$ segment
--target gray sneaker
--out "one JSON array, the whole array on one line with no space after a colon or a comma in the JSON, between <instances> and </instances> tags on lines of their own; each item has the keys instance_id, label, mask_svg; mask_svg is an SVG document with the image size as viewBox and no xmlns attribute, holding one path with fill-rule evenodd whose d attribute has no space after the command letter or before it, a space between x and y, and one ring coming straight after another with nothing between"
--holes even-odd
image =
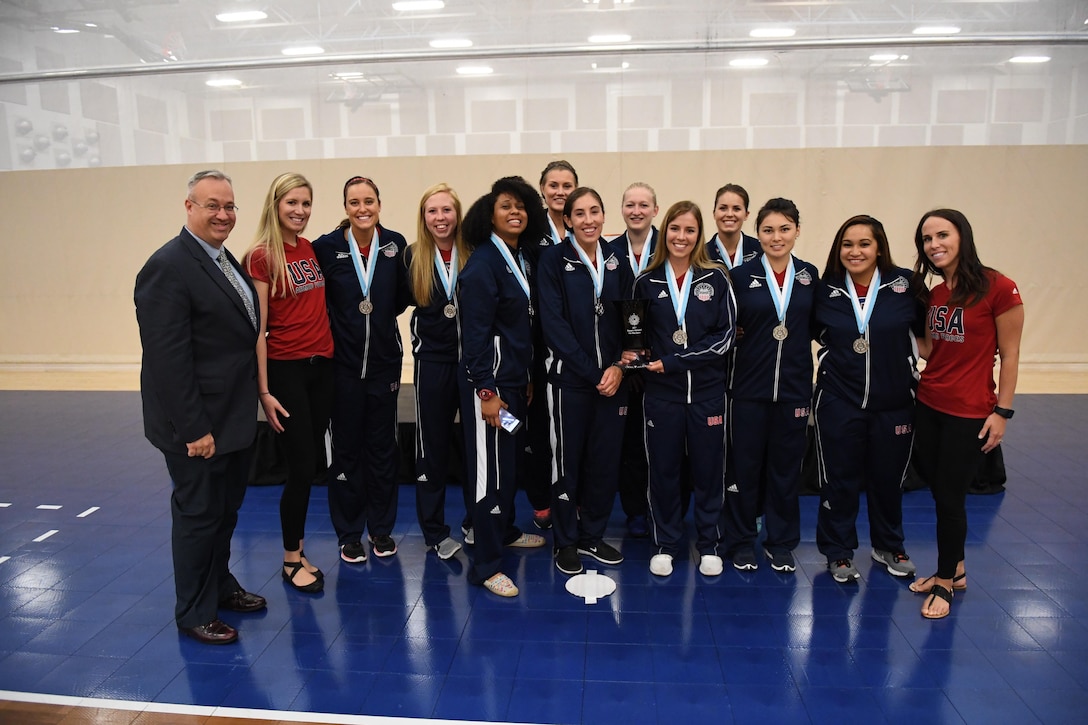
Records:
<instances>
[{"instance_id":1,"label":"gray sneaker","mask_svg":"<svg viewBox=\"0 0 1088 725\"><path fill-rule=\"evenodd\" d=\"M871 556L874 561L885 566L889 574L898 577L914 576L916 572L916 567L905 552L891 552L873 549Z\"/></svg>"},{"instance_id":2,"label":"gray sneaker","mask_svg":"<svg viewBox=\"0 0 1088 725\"><path fill-rule=\"evenodd\" d=\"M433 547L438 556L441 560L447 560L453 557L462 548L460 543L450 537L447 537Z\"/></svg>"},{"instance_id":3,"label":"gray sneaker","mask_svg":"<svg viewBox=\"0 0 1088 725\"><path fill-rule=\"evenodd\" d=\"M474 528L462 526L461 529L464 539L464 543L467 545L474 545Z\"/></svg>"},{"instance_id":4,"label":"gray sneaker","mask_svg":"<svg viewBox=\"0 0 1088 725\"><path fill-rule=\"evenodd\" d=\"M828 568L835 580L840 583L844 583L855 582L860 579L860 575L850 559L843 559L828 563Z\"/></svg>"}]
</instances>

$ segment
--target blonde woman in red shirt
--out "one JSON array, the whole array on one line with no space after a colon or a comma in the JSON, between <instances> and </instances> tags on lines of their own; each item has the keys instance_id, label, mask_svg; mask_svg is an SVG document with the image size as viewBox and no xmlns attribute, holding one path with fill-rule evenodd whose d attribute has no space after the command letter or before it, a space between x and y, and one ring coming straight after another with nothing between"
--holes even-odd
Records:
<instances>
[{"instance_id":1,"label":"blonde woman in red shirt","mask_svg":"<svg viewBox=\"0 0 1088 725\"><path fill-rule=\"evenodd\" d=\"M279 503L284 552L282 578L299 592L316 593L323 590L323 573L305 558L303 543L312 482L324 460L324 442L332 405L333 386L332 365L333 344L325 302L325 281L309 241L301 236L311 215L312 187L302 175L287 172L273 180L263 206L255 239L244 256L244 263L256 286L260 307L260 333L257 347L259 396L270 427L279 434L288 465L288 477Z\"/></svg>"}]
</instances>

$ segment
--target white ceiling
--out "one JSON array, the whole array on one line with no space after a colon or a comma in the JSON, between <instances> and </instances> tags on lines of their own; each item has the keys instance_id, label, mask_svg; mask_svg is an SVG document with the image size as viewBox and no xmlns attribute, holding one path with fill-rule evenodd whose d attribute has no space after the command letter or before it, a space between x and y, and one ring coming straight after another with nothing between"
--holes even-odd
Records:
<instances>
[{"instance_id":1,"label":"white ceiling","mask_svg":"<svg viewBox=\"0 0 1088 725\"><path fill-rule=\"evenodd\" d=\"M772 55L774 64L801 69L867 60L874 49L896 48L911 56L910 64L971 65L999 63L1018 51L1050 55L1056 64L1084 61L1088 39L1088 4L1081 0L1022 0L949 2L897 0L629 0L446 0L444 9L428 12L397 12L390 0L0 0L0 82L62 77L96 68L120 75L196 70L325 65L334 71L373 65L417 81L450 71L451 64L521 55L536 64L555 64L557 71L587 70L586 55L605 52L587 41L592 34L625 33L631 42L614 46L633 74L648 66L659 74L671 53L689 58L676 61L676 70L705 68L709 56L748 51ZM252 9L266 12L267 19L230 25L216 20L217 13ZM956 36L933 39L911 35L918 25L951 25L962 28ZM753 40L748 35L753 29L786 26L797 30L789 40ZM450 38L471 39L472 48L453 52L432 50L429 41ZM299 45L320 45L323 55L286 59L281 50ZM955 49L926 50L952 43ZM62 34L55 29L80 31Z\"/></svg>"}]
</instances>

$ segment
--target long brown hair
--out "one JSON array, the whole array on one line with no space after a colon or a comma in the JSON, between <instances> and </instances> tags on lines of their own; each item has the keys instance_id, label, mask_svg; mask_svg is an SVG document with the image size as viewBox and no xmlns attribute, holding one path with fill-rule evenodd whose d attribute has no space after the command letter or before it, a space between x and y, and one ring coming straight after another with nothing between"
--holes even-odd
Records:
<instances>
[{"instance_id":1,"label":"long brown hair","mask_svg":"<svg viewBox=\"0 0 1088 725\"><path fill-rule=\"evenodd\" d=\"M914 267L915 275L921 278L927 273L933 273L943 278L943 274L929 259L925 252L922 228L926 220L931 217L936 217L946 220L956 228L960 238L957 264L954 275L955 281L948 304L971 306L982 300L990 288L990 279L986 272L992 269L983 265L979 259L971 225L963 213L953 209L937 209L925 213L919 221L915 235L915 244L917 255Z\"/></svg>"},{"instance_id":2,"label":"long brown hair","mask_svg":"<svg viewBox=\"0 0 1088 725\"><path fill-rule=\"evenodd\" d=\"M434 286L434 257L437 246L433 235L426 226L425 211L427 201L433 196L439 193L446 193L451 197L456 217L456 227L454 237L454 248L457 253L457 273L462 269L471 251L463 239L462 228L463 219L461 202L455 191L447 183L440 183L430 187L424 192L419 204L419 212L417 226L417 239L413 247L409 269L409 276L414 298L418 307L426 307L430 305Z\"/></svg>"},{"instance_id":3,"label":"long brown hair","mask_svg":"<svg viewBox=\"0 0 1088 725\"><path fill-rule=\"evenodd\" d=\"M706 249L707 245L702 243L704 229L702 213L698 205L694 201L686 200L673 203L667 211L663 220L661 228L661 236L652 257L645 270L647 272L662 266L668 258L669 254L667 247L667 231L669 224L682 214L691 213L695 217L697 224L697 231L696 242L689 257L689 263L691 267L705 269L719 268L725 270L724 266L711 260Z\"/></svg>"},{"instance_id":4,"label":"long brown hair","mask_svg":"<svg viewBox=\"0 0 1088 725\"><path fill-rule=\"evenodd\" d=\"M270 186L263 205L254 240L246 251L243 257L247 271L252 274L252 254L259 249L263 250L269 278L270 296L286 297L288 293L294 294L294 288L288 284L286 270L287 265L283 234L279 218L278 205L285 195L296 188L304 187L310 190L312 202L313 188L309 181L299 173L289 172L276 177Z\"/></svg>"}]
</instances>

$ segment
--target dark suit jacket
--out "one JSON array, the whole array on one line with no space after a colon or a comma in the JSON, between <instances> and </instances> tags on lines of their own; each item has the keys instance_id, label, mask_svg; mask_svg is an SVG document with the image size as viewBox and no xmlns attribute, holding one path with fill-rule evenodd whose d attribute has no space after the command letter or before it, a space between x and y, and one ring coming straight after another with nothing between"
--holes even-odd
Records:
<instances>
[{"instance_id":1,"label":"dark suit jacket","mask_svg":"<svg viewBox=\"0 0 1088 725\"><path fill-rule=\"evenodd\" d=\"M137 276L134 296L143 350L141 380L145 434L151 443L164 452L187 453L186 445L212 432L218 454L244 449L253 442L256 432L257 391L256 331L252 326L239 295L196 239L183 227L181 233L153 254ZM257 296L251 280L233 256L227 253L239 278L252 289L255 303Z\"/></svg>"}]
</instances>

